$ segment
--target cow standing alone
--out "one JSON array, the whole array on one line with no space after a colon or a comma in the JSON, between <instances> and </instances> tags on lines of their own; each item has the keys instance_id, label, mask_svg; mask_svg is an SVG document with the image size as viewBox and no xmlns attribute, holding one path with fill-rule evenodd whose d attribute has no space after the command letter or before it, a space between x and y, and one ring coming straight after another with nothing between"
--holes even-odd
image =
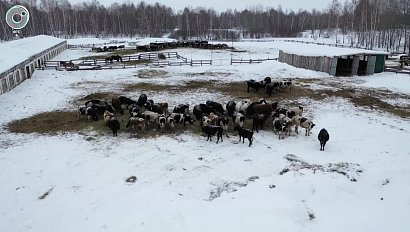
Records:
<instances>
[{"instance_id":1,"label":"cow standing alone","mask_svg":"<svg viewBox=\"0 0 410 232\"><path fill-rule=\"evenodd\" d=\"M319 133L318 138L318 139L320 142L321 147L320 150L323 151L327 141L328 141L330 136L329 135L326 129L323 128Z\"/></svg>"}]
</instances>

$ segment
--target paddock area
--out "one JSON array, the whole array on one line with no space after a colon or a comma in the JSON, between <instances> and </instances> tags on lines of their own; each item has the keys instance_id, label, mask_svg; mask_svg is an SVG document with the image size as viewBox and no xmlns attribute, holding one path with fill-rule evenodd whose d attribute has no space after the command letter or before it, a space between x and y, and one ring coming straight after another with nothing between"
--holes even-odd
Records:
<instances>
[{"instance_id":1,"label":"paddock area","mask_svg":"<svg viewBox=\"0 0 410 232\"><path fill-rule=\"evenodd\" d=\"M299 68L274 60L288 42L232 43L237 51L215 51L187 48L160 51L175 52L190 60L214 60L212 65L153 66L142 64L129 69L84 70L70 71L60 68L38 70L28 79L12 90L0 96L0 197L3 201L0 210L4 223L0 223L0 231L56 231L64 225L66 230L109 231L195 231L201 228L241 232L250 230L267 231L277 230L290 231L328 231L338 227L348 231L376 231L399 230L409 227L410 204L408 204L410 171L410 152L407 148L410 132L410 92L408 74L377 73L372 76L330 77L328 73ZM155 124L145 131L124 128L131 115L128 110L116 116L121 126L115 138L100 116L99 121L88 121L86 116L78 117L77 110L89 100L106 100L110 105L113 98L124 96L137 102L142 93L155 103L168 103L170 112L180 104L189 104L189 114L194 118L193 108L208 101L220 103L225 108L229 100L257 102L263 97L268 104L277 102L280 108L303 107L303 116L315 124L309 137L302 128L281 140L274 131L273 118L270 114L263 128L254 132L252 147L240 140L231 118L227 133L223 135L223 142L216 143L216 135L209 142L198 119L187 125L177 124L174 131L167 128L162 133ZM64 51L49 62L76 60L94 55L84 48ZM270 98L263 88L247 91L247 81L263 82L268 77L278 85ZM330 138L324 151L320 151L318 134L323 127L329 132ZM246 60L266 59L256 63L231 63L231 59ZM253 119L246 116L244 127L252 130ZM281 81L291 81L293 88L279 87Z\"/></svg>"}]
</instances>

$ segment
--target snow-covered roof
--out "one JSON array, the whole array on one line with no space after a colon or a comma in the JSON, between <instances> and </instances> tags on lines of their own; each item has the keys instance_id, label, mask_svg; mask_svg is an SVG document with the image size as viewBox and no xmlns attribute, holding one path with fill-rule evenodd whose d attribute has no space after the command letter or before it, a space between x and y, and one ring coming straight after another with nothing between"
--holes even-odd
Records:
<instances>
[{"instance_id":1,"label":"snow-covered roof","mask_svg":"<svg viewBox=\"0 0 410 232\"><path fill-rule=\"evenodd\" d=\"M291 42L275 41L275 47L276 47L284 52L289 54L293 54L305 56L323 56L332 57L339 56L356 55L360 54L361 55L377 55L375 54L384 55L388 55L388 52L371 50L360 49L352 48L347 48L335 47L326 45L308 44L295 42Z\"/></svg>"},{"instance_id":2,"label":"snow-covered roof","mask_svg":"<svg viewBox=\"0 0 410 232\"><path fill-rule=\"evenodd\" d=\"M0 73L1 73L25 61L31 57L42 52L47 49L52 47L66 40L56 38L51 36L41 35L37 35L39 36L30 37L12 41L0 43Z\"/></svg>"}]
</instances>

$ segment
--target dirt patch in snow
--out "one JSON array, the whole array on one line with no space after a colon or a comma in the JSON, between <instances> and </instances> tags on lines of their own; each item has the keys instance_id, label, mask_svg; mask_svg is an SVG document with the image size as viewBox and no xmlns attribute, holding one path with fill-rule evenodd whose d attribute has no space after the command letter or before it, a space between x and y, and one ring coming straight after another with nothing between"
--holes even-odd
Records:
<instances>
[{"instance_id":1,"label":"dirt patch in snow","mask_svg":"<svg viewBox=\"0 0 410 232\"><path fill-rule=\"evenodd\" d=\"M242 182L228 182L226 181L219 185L215 184L212 185L218 186L213 190L211 190L210 195L208 200L211 201L217 198L218 198L225 192L229 193L237 191L239 187L245 187L251 182L256 182L254 181L260 178L257 176L251 176L253 177L249 177L246 181Z\"/></svg>"},{"instance_id":2,"label":"dirt patch in snow","mask_svg":"<svg viewBox=\"0 0 410 232\"><path fill-rule=\"evenodd\" d=\"M95 131L100 131L104 128L103 121L92 122L88 122L86 118L78 118L77 112L73 111L55 111L51 112L45 112L23 119L10 122L7 127L10 132L17 133L32 133L51 134L55 134L59 132L77 132L82 130L87 129Z\"/></svg>"},{"instance_id":3,"label":"dirt patch in snow","mask_svg":"<svg viewBox=\"0 0 410 232\"><path fill-rule=\"evenodd\" d=\"M138 70L136 75L135 76L139 78L145 79L160 78L165 78L168 76L168 72L163 70L155 69L140 69L142 70Z\"/></svg>"},{"instance_id":4,"label":"dirt patch in snow","mask_svg":"<svg viewBox=\"0 0 410 232\"><path fill-rule=\"evenodd\" d=\"M233 73L227 72L214 72L208 71L206 72L190 73L186 74L189 76L202 76L219 77L227 77L233 75Z\"/></svg>"},{"instance_id":5,"label":"dirt patch in snow","mask_svg":"<svg viewBox=\"0 0 410 232\"><path fill-rule=\"evenodd\" d=\"M351 181L356 182L359 176L362 172L359 164L349 163L344 162L338 163L330 163L323 165L315 164L311 164L298 158L297 156L291 154L287 154L284 158L292 163L284 169L278 174L283 175L290 171L300 172L302 170L310 170L315 174L316 172L329 173L337 173L343 175Z\"/></svg>"}]
</instances>

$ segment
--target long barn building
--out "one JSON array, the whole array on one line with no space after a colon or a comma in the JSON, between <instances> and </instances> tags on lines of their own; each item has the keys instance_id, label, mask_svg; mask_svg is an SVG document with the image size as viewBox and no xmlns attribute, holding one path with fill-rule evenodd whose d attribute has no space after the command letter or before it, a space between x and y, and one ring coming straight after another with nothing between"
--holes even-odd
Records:
<instances>
[{"instance_id":1,"label":"long barn building","mask_svg":"<svg viewBox=\"0 0 410 232\"><path fill-rule=\"evenodd\" d=\"M42 62L47 61L51 59L67 49L67 44L66 40L44 35L37 36L21 39L8 42L0 43L0 49L1 53L0 58L0 95L5 93L11 90L27 79L31 78L36 68L41 66Z\"/></svg>"},{"instance_id":2,"label":"long barn building","mask_svg":"<svg viewBox=\"0 0 410 232\"><path fill-rule=\"evenodd\" d=\"M372 75L375 73L379 73L384 71L386 57L389 53L381 51L376 51L360 49L341 48L331 47L325 45L301 44L294 43L292 44L288 43L289 47L279 51L279 61L297 67L316 71L325 72L332 76L344 76L367 75Z\"/></svg>"}]
</instances>

